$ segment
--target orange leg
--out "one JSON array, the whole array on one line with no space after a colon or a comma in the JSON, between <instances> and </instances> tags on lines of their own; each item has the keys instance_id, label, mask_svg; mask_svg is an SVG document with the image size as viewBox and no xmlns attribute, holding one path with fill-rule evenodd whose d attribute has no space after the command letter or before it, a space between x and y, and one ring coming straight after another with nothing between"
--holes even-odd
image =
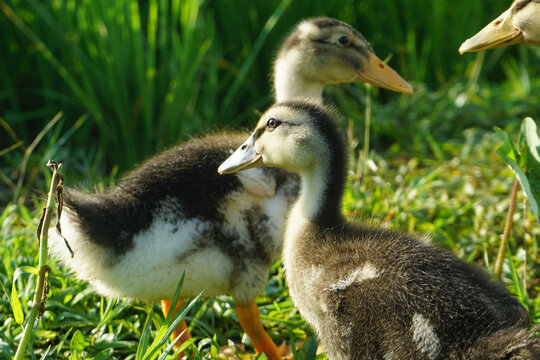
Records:
<instances>
[{"instance_id":1,"label":"orange leg","mask_svg":"<svg viewBox=\"0 0 540 360\"><path fill-rule=\"evenodd\" d=\"M187 327L185 320L182 320L175 330L171 333L171 338L174 339L181 334L183 334L175 345L174 348L176 350L186 341L192 337ZM170 311L171 305L171 300L161 300L161 305L162 311L165 317L167 316ZM184 301L180 299L177 302L172 315L173 316L183 307ZM177 355L180 359L184 356L183 352Z\"/></svg>"},{"instance_id":2,"label":"orange leg","mask_svg":"<svg viewBox=\"0 0 540 360\"><path fill-rule=\"evenodd\" d=\"M241 326L246 333L250 338L254 345L257 353L264 352L269 360L275 360L282 359L280 352L270 337L265 331L262 325L259 314L259 310L253 301L252 303L245 305L236 304L236 312Z\"/></svg>"}]
</instances>

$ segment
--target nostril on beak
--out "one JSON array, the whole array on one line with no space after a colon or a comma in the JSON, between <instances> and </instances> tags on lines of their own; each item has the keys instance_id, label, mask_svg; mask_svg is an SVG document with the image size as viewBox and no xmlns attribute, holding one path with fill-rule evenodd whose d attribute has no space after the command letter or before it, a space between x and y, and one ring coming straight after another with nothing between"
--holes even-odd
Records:
<instances>
[{"instance_id":1,"label":"nostril on beak","mask_svg":"<svg viewBox=\"0 0 540 360\"><path fill-rule=\"evenodd\" d=\"M247 145L245 144L241 146L241 150L245 150L247 147Z\"/></svg>"}]
</instances>

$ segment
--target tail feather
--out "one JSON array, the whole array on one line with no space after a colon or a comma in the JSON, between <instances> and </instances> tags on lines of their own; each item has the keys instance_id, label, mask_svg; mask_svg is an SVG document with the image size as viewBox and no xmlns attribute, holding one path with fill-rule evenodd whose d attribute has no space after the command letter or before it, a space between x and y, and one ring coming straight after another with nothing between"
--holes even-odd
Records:
<instances>
[{"instance_id":1,"label":"tail feather","mask_svg":"<svg viewBox=\"0 0 540 360\"><path fill-rule=\"evenodd\" d=\"M540 360L540 339L534 334L540 327L538 326L532 330L521 328L516 328L504 329L481 339L472 348L469 352L467 359L490 360Z\"/></svg>"},{"instance_id":2,"label":"tail feather","mask_svg":"<svg viewBox=\"0 0 540 360\"><path fill-rule=\"evenodd\" d=\"M141 221L134 221L133 218L137 218L138 214L143 211L135 206L119 206L116 201L115 197L110 194L103 195L97 194L90 195L73 189L64 189L64 207L73 214L72 219L81 233L91 242L120 253L128 249L132 246L132 235L136 232L132 227L141 223Z\"/></svg>"}]
</instances>

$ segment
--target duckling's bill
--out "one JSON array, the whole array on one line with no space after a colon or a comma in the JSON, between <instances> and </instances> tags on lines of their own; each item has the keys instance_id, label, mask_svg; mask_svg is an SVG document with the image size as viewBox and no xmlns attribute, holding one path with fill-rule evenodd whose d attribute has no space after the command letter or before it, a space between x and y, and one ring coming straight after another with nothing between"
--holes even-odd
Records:
<instances>
[{"instance_id":1,"label":"duckling's bill","mask_svg":"<svg viewBox=\"0 0 540 360\"><path fill-rule=\"evenodd\" d=\"M362 71L358 72L356 80L366 82L376 86L403 93L412 94L413 90L412 86L406 81L395 71L381 60L373 53L369 52L367 65L363 69Z\"/></svg>"},{"instance_id":2,"label":"duckling's bill","mask_svg":"<svg viewBox=\"0 0 540 360\"><path fill-rule=\"evenodd\" d=\"M252 168L262 166L263 164L262 155L256 152L254 148L254 143L255 139L253 134L247 141L243 144L226 160L220 165L218 169L218 173L222 174L226 174L233 173Z\"/></svg>"},{"instance_id":3,"label":"duckling's bill","mask_svg":"<svg viewBox=\"0 0 540 360\"><path fill-rule=\"evenodd\" d=\"M460 46L459 50L460 54L467 52L473 52L504 47L522 42L522 32L512 24L512 20L510 10L507 10L496 19L471 38L467 40Z\"/></svg>"}]
</instances>

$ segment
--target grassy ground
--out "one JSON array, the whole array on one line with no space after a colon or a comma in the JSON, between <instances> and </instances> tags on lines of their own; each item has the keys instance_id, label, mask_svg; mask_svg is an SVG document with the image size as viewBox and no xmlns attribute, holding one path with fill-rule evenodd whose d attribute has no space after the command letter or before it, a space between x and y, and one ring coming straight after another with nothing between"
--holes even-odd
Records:
<instances>
[{"instance_id":1,"label":"grassy ground","mask_svg":"<svg viewBox=\"0 0 540 360\"><path fill-rule=\"evenodd\" d=\"M290 27L302 17L327 14L350 22L365 34L381 57L392 54L391 65L414 83L415 95L403 96L357 84L333 87L326 94L327 102L336 105L343 114L342 124L350 139L352 157L344 212L355 218L429 237L434 244L492 271L515 178L494 152L501 142L491 128L498 125L516 137L523 116L540 119L540 49L520 47L501 49L478 55L457 55L458 44L507 7L507 1L491 0L443 2L393 1L370 0L338 4L326 1L269 1L257 6L248 1L146 1L92 2L58 1L42 4L36 1L0 1L0 29L7 39L0 62L0 123L4 132L0 138L0 203L4 207L0 219L0 359L11 359L23 331L12 313L11 296L13 280L24 314L28 312L37 277L16 271L23 266L37 265L38 247L35 232L51 173L44 165L49 158L64 162L65 185L105 188L147 156L191 134L217 127L252 126L256 114L272 102L267 79L274 49ZM136 353L142 339L160 338L163 319L156 305L99 298L86 283L76 281L52 260L50 286L45 313L36 327L30 349L31 358L76 359L107 359L144 358ZM528 309L532 323L540 322L539 228L520 193L502 281ZM275 342L304 343L296 358L314 358L315 343L310 330L290 302L279 262L273 268L265 291L257 301L267 328ZM186 316L197 339L196 357L215 357L219 348L233 342L251 348L236 319L231 298L226 296L197 302ZM366 107L371 106L370 152L364 151Z\"/></svg>"},{"instance_id":2,"label":"grassy ground","mask_svg":"<svg viewBox=\"0 0 540 360\"><path fill-rule=\"evenodd\" d=\"M493 133L472 129L465 131L462 142L453 141L438 143L438 159L404 152L371 152L366 164L357 155L352 161L344 211L352 217L429 236L435 245L451 250L464 259L492 269L501 236L513 178L511 171L499 160L494 152L500 141ZM95 295L87 284L76 281L52 261L50 290L46 310L36 329L32 349L37 359L47 350L50 358L91 358L95 359L133 358L147 317L151 316L153 337L163 322L158 306L134 302L109 300ZM15 269L24 265L37 264L37 243L34 236L38 209L43 205L36 201L33 205L9 206L0 217L2 225L0 279L4 292L0 300L0 348L4 358L11 358L22 329L14 320L10 307L9 294ZM532 324L540 319L540 271L537 265L540 231L521 194L514 220L514 231L504 269L503 282L528 307ZM258 300L266 327L277 342L299 342L309 338L298 358L313 358L312 333L291 304L279 263L274 266L265 292ZM231 298L226 296L197 303L187 316L198 344L197 356L213 358L218 348L231 342L249 344L237 322ZM22 275L15 284L26 314L35 284L35 275Z\"/></svg>"}]
</instances>

